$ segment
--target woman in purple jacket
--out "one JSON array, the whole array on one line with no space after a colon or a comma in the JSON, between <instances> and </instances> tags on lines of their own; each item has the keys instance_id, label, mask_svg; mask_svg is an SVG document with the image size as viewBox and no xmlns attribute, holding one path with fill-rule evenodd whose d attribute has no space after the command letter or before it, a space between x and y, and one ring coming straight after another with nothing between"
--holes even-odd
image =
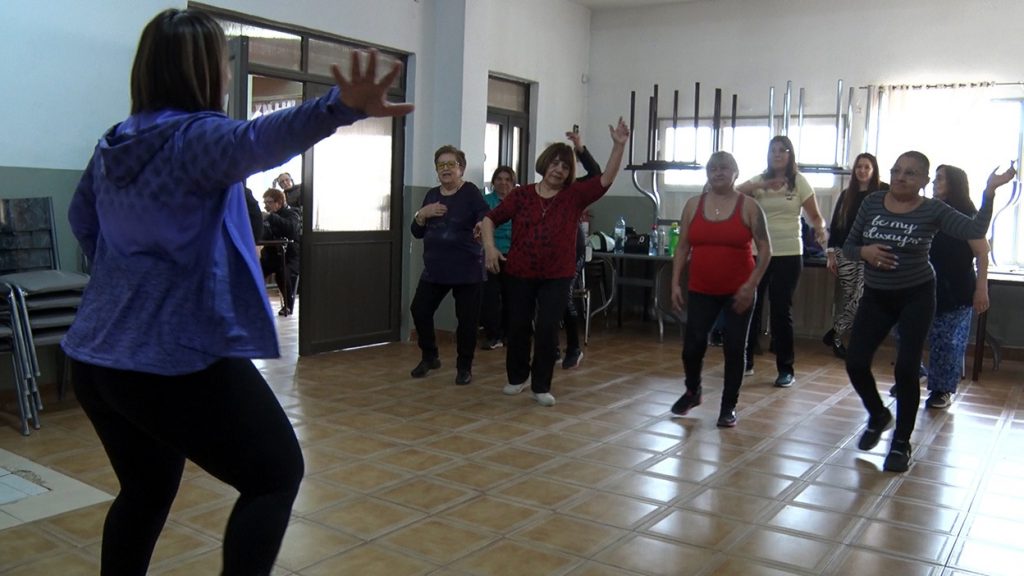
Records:
<instances>
[{"instance_id":1,"label":"woman in purple jacket","mask_svg":"<svg viewBox=\"0 0 1024 576\"><path fill-rule=\"evenodd\" d=\"M332 68L338 86L319 99L248 122L232 120L221 113L228 81L225 35L213 18L199 11L169 9L157 15L143 30L131 75L132 115L109 130L98 144L72 199L69 216L73 231L92 264L92 276L76 318L62 344L71 360L75 393L104 446L121 486L104 524L101 566L102 574L144 574L178 488L186 458L240 491L227 525L223 549L223 574L269 574L277 555L304 470L302 455L289 419L250 358L278 355L273 316L265 294L245 204L243 182L248 175L277 166L348 124L369 116L394 116L409 113L413 105L386 103L386 90L400 71L398 65L376 82L376 55L371 53L366 64L354 53L350 79Z\"/></svg>"}]
</instances>

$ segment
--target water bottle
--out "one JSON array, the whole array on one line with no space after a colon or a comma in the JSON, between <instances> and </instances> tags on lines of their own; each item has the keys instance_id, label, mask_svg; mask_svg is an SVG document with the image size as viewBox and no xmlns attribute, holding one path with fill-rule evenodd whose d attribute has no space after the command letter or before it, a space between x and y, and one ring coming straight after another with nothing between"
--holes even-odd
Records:
<instances>
[{"instance_id":1,"label":"water bottle","mask_svg":"<svg viewBox=\"0 0 1024 576\"><path fill-rule=\"evenodd\" d=\"M676 249L679 239L679 226L678 222L673 222L670 233L669 242L669 254L673 256L675 255Z\"/></svg>"},{"instance_id":2,"label":"water bottle","mask_svg":"<svg viewBox=\"0 0 1024 576\"><path fill-rule=\"evenodd\" d=\"M659 256L659 251L658 249L660 245L658 242L658 228L655 223L651 228L651 232L649 236L649 249L648 256Z\"/></svg>"},{"instance_id":3,"label":"water bottle","mask_svg":"<svg viewBox=\"0 0 1024 576\"><path fill-rule=\"evenodd\" d=\"M667 237L667 233L664 227L658 227L658 242L659 254L668 255L669 253L669 247Z\"/></svg>"},{"instance_id":4,"label":"water bottle","mask_svg":"<svg viewBox=\"0 0 1024 576\"><path fill-rule=\"evenodd\" d=\"M616 223L614 230L614 253L623 253L626 233L626 224L624 216L620 216Z\"/></svg>"}]
</instances>

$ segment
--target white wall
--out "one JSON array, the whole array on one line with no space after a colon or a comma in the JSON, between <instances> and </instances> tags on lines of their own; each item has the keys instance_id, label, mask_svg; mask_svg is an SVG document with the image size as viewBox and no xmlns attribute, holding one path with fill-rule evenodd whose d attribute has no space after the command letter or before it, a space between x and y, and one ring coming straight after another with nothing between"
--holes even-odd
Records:
<instances>
[{"instance_id":1,"label":"white wall","mask_svg":"<svg viewBox=\"0 0 1024 576\"><path fill-rule=\"evenodd\" d=\"M0 21L0 77L5 79L1 105L5 136L0 143L0 165L33 168L84 169L93 148L104 130L127 115L130 107L129 74L139 35L146 22L161 10L185 3L163 0L145 0L109 2L89 2L74 0L4 0Z\"/></svg>"},{"instance_id":2,"label":"white wall","mask_svg":"<svg viewBox=\"0 0 1024 576\"><path fill-rule=\"evenodd\" d=\"M806 113L834 114L837 79L843 79L846 86L986 80L1010 82L1024 80L1024 37L1016 27L1024 18L1024 3L1019 0L860 0L718 0L652 7L595 12L592 21L588 127L601 126L628 104L630 90L637 90L637 152L643 155L646 130L647 99L655 82L661 86L661 117L671 116L671 91L680 88L680 109L693 114L693 82L702 82L702 114L711 115L713 88L739 95L739 115L767 115L769 86L776 86L776 114L781 112L781 97L788 79L794 82L793 114L798 87L806 88ZM618 179L612 194L637 195L626 178Z\"/></svg>"}]
</instances>

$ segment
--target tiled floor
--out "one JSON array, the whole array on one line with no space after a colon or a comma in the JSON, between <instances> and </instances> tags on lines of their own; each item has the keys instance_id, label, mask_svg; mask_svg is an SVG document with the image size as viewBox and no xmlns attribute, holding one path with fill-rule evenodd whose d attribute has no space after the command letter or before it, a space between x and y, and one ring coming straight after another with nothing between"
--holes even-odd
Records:
<instances>
[{"instance_id":1,"label":"tiled floor","mask_svg":"<svg viewBox=\"0 0 1024 576\"><path fill-rule=\"evenodd\" d=\"M414 344L396 344L296 360L294 317L280 320L286 357L259 363L295 424L304 448L307 472L275 574L386 576L421 575L725 575L831 574L912 575L1020 574L1024 559L1024 496L1019 483L1024 474L1024 402L1021 395L1022 363L1005 362L1000 372L985 372L980 383L967 383L949 411L921 411L915 436L916 462L906 475L880 472L886 441L869 454L855 450L865 417L839 363L817 341L798 346L798 383L791 389L773 389L773 360L763 355L742 388L738 428L723 431L714 427L721 384L721 350L709 349L704 404L682 419L670 419L668 409L681 391L680 342L657 343L651 325L596 332L579 370L555 372L556 407L542 409L528 395L502 396L504 350L479 352L472 386L454 387L454 346L446 339L443 368L420 381L407 376L419 357ZM0 574L96 574L106 502L0 531ZM219 572L219 542L235 493L191 464L153 560L151 574L192 576ZM80 410L70 405L44 413L43 428L25 439L13 428L0 428L0 447L110 493L117 486L97 439ZM888 390L890 351L877 358L882 388Z\"/></svg>"}]
</instances>

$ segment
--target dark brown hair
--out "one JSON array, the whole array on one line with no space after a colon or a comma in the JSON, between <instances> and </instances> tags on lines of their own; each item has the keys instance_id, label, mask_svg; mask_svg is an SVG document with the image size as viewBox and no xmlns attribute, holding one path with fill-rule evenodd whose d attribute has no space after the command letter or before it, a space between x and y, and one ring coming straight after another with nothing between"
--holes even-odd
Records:
<instances>
[{"instance_id":1,"label":"dark brown hair","mask_svg":"<svg viewBox=\"0 0 1024 576\"><path fill-rule=\"evenodd\" d=\"M771 150L771 145L777 143L782 144L788 153L788 159L784 175L787 182L787 188L793 191L796 187L796 174L797 172L795 159L796 155L794 147L791 140L787 136L779 135L774 137L770 140L768 153L769 157L768 166L763 175L764 179L770 179L781 175L775 174L770 162Z\"/></svg>"},{"instance_id":2,"label":"dark brown hair","mask_svg":"<svg viewBox=\"0 0 1024 576\"><path fill-rule=\"evenodd\" d=\"M969 195L969 184L967 174L961 169L957 167L948 165L939 165L936 169L936 174L939 170L944 171L946 193L945 198L940 200L962 213L969 216L975 215L977 210Z\"/></svg>"},{"instance_id":3,"label":"dark brown hair","mask_svg":"<svg viewBox=\"0 0 1024 576\"><path fill-rule=\"evenodd\" d=\"M517 179L516 174L513 168L509 166L503 165L497 167L494 171L492 175L491 182L493 183L499 175L503 173L507 173L514 184L517 184Z\"/></svg>"},{"instance_id":4,"label":"dark brown hair","mask_svg":"<svg viewBox=\"0 0 1024 576\"><path fill-rule=\"evenodd\" d=\"M225 90L226 43L223 31L220 26L209 14L193 9L180 10L169 9L160 13L147 24L141 35L131 74L131 113L171 109L193 112L207 110L218 111L222 109Z\"/></svg>"},{"instance_id":5,"label":"dark brown hair","mask_svg":"<svg viewBox=\"0 0 1024 576\"><path fill-rule=\"evenodd\" d=\"M536 162L535 168L537 173L543 177L552 163L556 161L561 161L567 164L569 173L564 184L566 187L576 181L576 158L572 147L564 143L555 143L550 145L541 153Z\"/></svg>"},{"instance_id":6,"label":"dark brown hair","mask_svg":"<svg viewBox=\"0 0 1024 576\"><path fill-rule=\"evenodd\" d=\"M862 193L860 189L860 184L857 180L855 173L851 175L850 181L846 189L843 194L843 200L840 209L840 222L847 222L847 216L852 209L858 197L876 191L880 189L880 179L878 165L876 157L869 153L861 153L856 157L853 167L855 172L857 163L863 159L868 161L872 168L872 175L868 183L867 189Z\"/></svg>"},{"instance_id":7,"label":"dark brown hair","mask_svg":"<svg viewBox=\"0 0 1024 576\"><path fill-rule=\"evenodd\" d=\"M467 163L465 153L452 145L443 145L434 152L434 163L437 164L438 160L444 154L450 154L454 155L459 166L464 169Z\"/></svg>"}]
</instances>

